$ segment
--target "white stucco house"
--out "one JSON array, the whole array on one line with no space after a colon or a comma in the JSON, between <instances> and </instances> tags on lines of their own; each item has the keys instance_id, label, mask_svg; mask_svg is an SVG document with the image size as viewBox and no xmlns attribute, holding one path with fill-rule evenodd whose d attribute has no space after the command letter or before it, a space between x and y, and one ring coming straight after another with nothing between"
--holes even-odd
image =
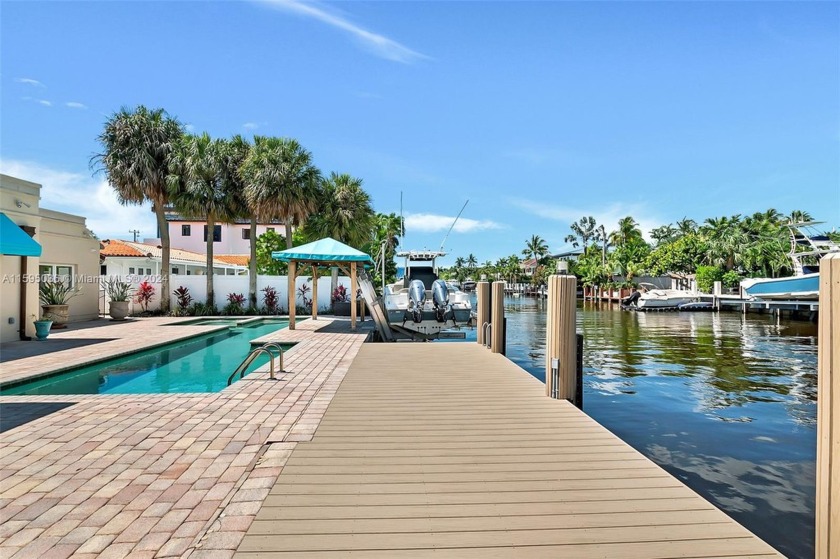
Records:
<instances>
[{"instance_id":1,"label":"white stucco house","mask_svg":"<svg viewBox=\"0 0 840 559\"><path fill-rule=\"evenodd\" d=\"M101 263L100 274L104 276L153 276L161 273L162 259L162 249L159 244L143 243L113 239L102 241L99 250ZM206 253L175 248L170 248L170 274L174 276L179 275L206 275ZM223 275L240 275L248 272L248 255L216 254L214 258L214 274Z\"/></svg>"},{"instance_id":2,"label":"white stucco house","mask_svg":"<svg viewBox=\"0 0 840 559\"><path fill-rule=\"evenodd\" d=\"M0 251L2 258L0 271L0 343L34 336L33 315L40 318L39 281L42 276L57 277L80 287L80 293L69 301L70 321L74 322L98 318L99 242L87 228L85 217L55 211L39 207L42 185L0 173L0 210L3 227L0 237Z\"/></svg>"}]
</instances>

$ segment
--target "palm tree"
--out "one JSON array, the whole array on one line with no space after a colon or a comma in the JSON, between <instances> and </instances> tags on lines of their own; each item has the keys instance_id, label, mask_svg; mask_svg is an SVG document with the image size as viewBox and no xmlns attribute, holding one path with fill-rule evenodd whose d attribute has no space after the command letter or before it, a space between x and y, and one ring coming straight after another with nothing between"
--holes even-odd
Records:
<instances>
[{"instance_id":1,"label":"palm tree","mask_svg":"<svg viewBox=\"0 0 840 559\"><path fill-rule=\"evenodd\" d=\"M787 218L788 223L797 223L808 222L813 221L813 217L807 211L797 210L793 210Z\"/></svg>"},{"instance_id":2,"label":"palm tree","mask_svg":"<svg viewBox=\"0 0 840 559\"><path fill-rule=\"evenodd\" d=\"M247 184L246 198L257 218L262 220L283 219L285 224L286 242L287 248L292 248L292 223L301 224L316 207L320 173L312 163L311 153L304 149L295 139L255 136L253 145L242 166L242 174Z\"/></svg>"},{"instance_id":3,"label":"palm tree","mask_svg":"<svg viewBox=\"0 0 840 559\"><path fill-rule=\"evenodd\" d=\"M206 221L205 237L206 247L206 276L207 306L215 305L214 290L214 230L217 222L230 222L239 213L232 188L233 184L224 180L222 171L225 147L223 140L214 140L207 133L184 136L173 154L173 160L168 179L171 189L180 191L175 201L175 207L190 217L204 217Z\"/></svg>"},{"instance_id":4,"label":"palm tree","mask_svg":"<svg viewBox=\"0 0 840 559\"><path fill-rule=\"evenodd\" d=\"M466 262L467 266L470 271L474 271L476 268L478 263L477 259L474 254L470 253L467 258Z\"/></svg>"},{"instance_id":5,"label":"palm tree","mask_svg":"<svg viewBox=\"0 0 840 559\"><path fill-rule=\"evenodd\" d=\"M225 190L230 192L232 209L237 217L249 219L249 303L252 308L257 308L257 220L255 211L249 206L246 196L246 184L242 172L242 166L249 153L251 146L249 142L240 135L234 135L230 140L222 141L222 151L220 165L221 180L226 184Z\"/></svg>"},{"instance_id":6,"label":"palm tree","mask_svg":"<svg viewBox=\"0 0 840 559\"><path fill-rule=\"evenodd\" d=\"M393 259L402 234L403 228L402 218L393 213L389 214L377 214L375 222L374 235L370 252L376 255L375 260L380 261L383 257L383 250L386 263L386 281L396 278L396 266Z\"/></svg>"},{"instance_id":7,"label":"palm tree","mask_svg":"<svg viewBox=\"0 0 840 559\"><path fill-rule=\"evenodd\" d=\"M642 235L637 223L633 217L627 216L619 220L617 230L611 234L614 244L619 247L625 246L634 240L638 240L642 239Z\"/></svg>"},{"instance_id":8,"label":"palm tree","mask_svg":"<svg viewBox=\"0 0 840 559\"><path fill-rule=\"evenodd\" d=\"M676 225L680 235L681 236L696 232L697 224L694 220L685 217L681 220L677 221Z\"/></svg>"},{"instance_id":9,"label":"palm tree","mask_svg":"<svg viewBox=\"0 0 840 559\"><path fill-rule=\"evenodd\" d=\"M322 181L317 209L307 221L303 231L309 239L331 237L359 249L370 242L373 236L376 215L372 208L370 195L362 188L362 180L349 175L332 173L329 178Z\"/></svg>"},{"instance_id":10,"label":"palm tree","mask_svg":"<svg viewBox=\"0 0 840 559\"><path fill-rule=\"evenodd\" d=\"M538 235L532 235L530 239L526 240L526 247L522 252L523 256L532 258L537 262L549 253L547 242Z\"/></svg>"},{"instance_id":11,"label":"palm tree","mask_svg":"<svg viewBox=\"0 0 840 559\"><path fill-rule=\"evenodd\" d=\"M658 247L675 239L678 231L673 225L669 224L655 228L650 231L650 235Z\"/></svg>"},{"instance_id":12,"label":"palm tree","mask_svg":"<svg viewBox=\"0 0 840 559\"><path fill-rule=\"evenodd\" d=\"M172 154L183 134L183 127L176 118L172 117L162 109L148 109L141 105L132 110L124 108L109 117L98 140L104 151L94 156L91 163L99 171L104 171L108 182L116 192L120 203L124 205L141 204L149 201L156 216L161 242L162 256L161 279L161 312L168 313L170 306L170 240L165 211L172 194L167 183Z\"/></svg>"}]
</instances>

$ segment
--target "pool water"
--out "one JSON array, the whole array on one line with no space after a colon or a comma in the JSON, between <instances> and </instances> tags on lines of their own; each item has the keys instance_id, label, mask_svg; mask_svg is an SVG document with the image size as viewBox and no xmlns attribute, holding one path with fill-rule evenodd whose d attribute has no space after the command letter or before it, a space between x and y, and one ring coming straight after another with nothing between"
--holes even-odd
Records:
<instances>
[{"instance_id":1,"label":"pool water","mask_svg":"<svg viewBox=\"0 0 840 559\"><path fill-rule=\"evenodd\" d=\"M127 394L192 393L217 392L227 387L227 379L247 355L251 349L250 341L288 326L288 320L269 319L240 326L231 325L228 329L188 339L77 369L56 375L0 389L0 395ZM268 362L268 356L260 355L248 369L249 373Z\"/></svg>"}]
</instances>

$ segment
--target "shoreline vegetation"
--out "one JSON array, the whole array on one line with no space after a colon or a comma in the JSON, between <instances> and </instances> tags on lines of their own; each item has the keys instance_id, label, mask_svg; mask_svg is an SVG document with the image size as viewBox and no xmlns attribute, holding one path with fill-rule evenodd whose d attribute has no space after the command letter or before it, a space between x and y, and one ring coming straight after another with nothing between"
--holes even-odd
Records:
<instances>
[{"instance_id":1,"label":"shoreline vegetation","mask_svg":"<svg viewBox=\"0 0 840 559\"><path fill-rule=\"evenodd\" d=\"M790 258L791 240L788 224L813 221L812 215L797 209L786 215L773 208L747 216L736 215L708 218L700 223L688 218L658 227L649 232L650 243L646 240L636 220L631 215L620 219L615 230L608 231L605 224L598 224L592 216L585 216L570 226L572 232L563 239L573 247L572 252L577 258L569 261L569 273L574 274L583 287L620 288L637 287L634 279L642 275L659 276L669 274L685 280L693 276L700 291L711 292L715 281L721 281L726 288L737 288L742 279L753 277L785 277L794 275ZM529 283L534 286L545 285L548 276L554 273L557 259L551 256L546 241L538 235L531 235L520 255L515 254L479 265L475 255L457 258L454 265L441 271L441 277L462 282L469 277L475 280L484 277L516 283ZM835 241L840 241L840 232L824 232Z\"/></svg>"},{"instance_id":2,"label":"shoreline vegetation","mask_svg":"<svg viewBox=\"0 0 840 559\"><path fill-rule=\"evenodd\" d=\"M385 282L397 280L396 249L405 230L401 216L375 212L359 177L333 172L326 176L313 164L313 155L294 139L255 135L250 141L238 134L226 139L188 133L185 126L163 109L149 109L141 105L133 109L124 108L109 116L98 139L102 149L90 162L95 172L103 174L123 205L150 203L158 221L162 251L161 293L174 294L169 277L170 242L166 214L173 211L190 218L205 220L210 231L215 224L250 219L249 291L244 300L237 299L235 307L249 312L259 309L256 274L283 275L287 265L271 258L272 252L329 236L371 255L376 262L385 262ZM797 210L787 214L772 209L747 216L739 215L708 218L700 224L688 218L650 230L648 242L633 216L622 217L613 231L588 215L573 223L565 241L573 246L568 272L576 275L582 286L610 288L635 286L634 278L647 274L655 276L669 274L681 278L695 277L700 290L709 291L716 280L732 289L745 277L783 277L793 274L788 253L791 244L786 224L811 220L809 213ZM489 278L542 286L555 269L556 261L543 237L534 234L527 240L521 253L480 264L474 254L457 258L454 265L440 270L443 279ZM199 315L219 314L214 305L213 239L207 238L207 302L194 302ZM271 231L256 237L257 221L283 224L285 235ZM161 314L170 314L170 296L161 296ZM382 267L373 268L374 285L382 285ZM840 240L838 233L828 233L836 240ZM333 292L338 280L333 274Z\"/></svg>"}]
</instances>

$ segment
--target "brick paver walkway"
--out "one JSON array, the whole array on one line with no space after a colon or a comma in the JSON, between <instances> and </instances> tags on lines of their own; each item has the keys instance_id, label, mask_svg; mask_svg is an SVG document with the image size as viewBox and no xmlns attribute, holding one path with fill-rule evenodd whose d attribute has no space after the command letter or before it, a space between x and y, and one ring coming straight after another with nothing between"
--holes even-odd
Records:
<instances>
[{"instance_id":1,"label":"brick paver walkway","mask_svg":"<svg viewBox=\"0 0 840 559\"><path fill-rule=\"evenodd\" d=\"M347 322L322 320L300 322L295 331L284 330L272 337L300 342L285 360L286 372L279 381L271 381L266 373L253 373L218 394L41 396L0 397L0 402L76 402L71 406L0 434L0 557L59 559L65 557L230 557L239 544L298 441L309 440L368 332L351 333ZM58 355L18 359L14 363L35 372L56 363ZM164 327L152 330L152 336L159 335ZM67 352L86 351L80 347Z\"/></svg>"}]
</instances>

